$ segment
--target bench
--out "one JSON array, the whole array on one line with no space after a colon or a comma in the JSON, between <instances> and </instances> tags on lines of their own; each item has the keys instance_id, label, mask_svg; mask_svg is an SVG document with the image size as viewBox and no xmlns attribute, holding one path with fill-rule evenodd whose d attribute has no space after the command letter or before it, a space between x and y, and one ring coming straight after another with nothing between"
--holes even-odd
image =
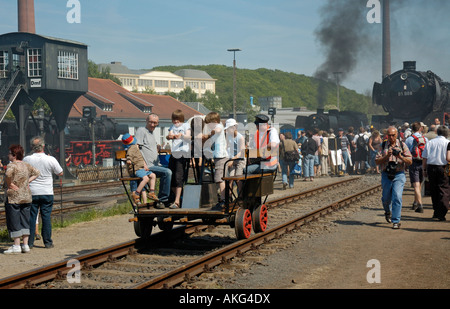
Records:
<instances>
[{"instance_id":1,"label":"bench","mask_svg":"<svg viewBox=\"0 0 450 309\"><path fill-rule=\"evenodd\" d=\"M250 179L260 178L269 176L273 176L273 173L262 173L264 174L259 173L257 174L238 175L233 176L223 177L222 179L226 181L238 181Z\"/></svg>"},{"instance_id":2,"label":"bench","mask_svg":"<svg viewBox=\"0 0 450 309\"><path fill-rule=\"evenodd\" d=\"M137 181L142 180L138 177L134 177L136 176L130 177L123 177L122 168L122 163L125 163L126 165L126 151L124 150L119 150L115 152L115 159L116 161L120 161L121 167L120 165L121 177L118 179L121 181Z\"/></svg>"}]
</instances>

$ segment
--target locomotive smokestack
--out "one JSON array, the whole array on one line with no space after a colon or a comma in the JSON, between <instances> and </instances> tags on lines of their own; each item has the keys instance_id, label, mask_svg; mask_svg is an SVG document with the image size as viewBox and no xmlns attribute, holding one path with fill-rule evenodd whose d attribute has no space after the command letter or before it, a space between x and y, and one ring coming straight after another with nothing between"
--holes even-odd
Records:
<instances>
[{"instance_id":1,"label":"locomotive smokestack","mask_svg":"<svg viewBox=\"0 0 450 309\"><path fill-rule=\"evenodd\" d=\"M36 32L35 27L35 19L34 0L18 0L18 32L25 32L34 33Z\"/></svg>"},{"instance_id":2,"label":"locomotive smokestack","mask_svg":"<svg viewBox=\"0 0 450 309\"><path fill-rule=\"evenodd\" d=\"M382 51L382 79L386 76L391 74L391 54L390 49L391 51L390 42L390 5L389 0L383 0L383 31L382 46L383 44Z\"/></svg>"},{"instance_id":3,"label":"locomotive smokestack","mask_svg":"<svg viewBox=\"0 0 450 309\"><path fill-rule=\"evenodd\" d=\"M404 61L403 64L403 69L406 70L411 70L415 71L416 69L416 61Z\"/></svg>"}]
</instances>

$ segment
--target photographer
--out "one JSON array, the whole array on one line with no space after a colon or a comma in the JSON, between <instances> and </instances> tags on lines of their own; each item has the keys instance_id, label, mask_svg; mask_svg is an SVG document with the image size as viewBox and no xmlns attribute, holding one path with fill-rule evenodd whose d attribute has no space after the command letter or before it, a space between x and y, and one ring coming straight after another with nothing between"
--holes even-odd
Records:
<instances>
[{"instance_id":1,"label":"photographer","mask_svg":"<svg viewBox=\"0 0 450 309\"><path fill-rule=\"evenodd\" d=\"M382 146L375 159L376 164L379 165L382 172L382 177L381 181L382 187L382 201L385 212L385 218L388 223L393 223L393 228L396 229L400 228L400 223L402 203L402 196L405 182L406 182L405 170L407 166L411 165L412 161L411 153L405 143L398 140L398 132L396 128L392 126L388 128L388 140L382 144Z\"/></svg>"}]
</instances>

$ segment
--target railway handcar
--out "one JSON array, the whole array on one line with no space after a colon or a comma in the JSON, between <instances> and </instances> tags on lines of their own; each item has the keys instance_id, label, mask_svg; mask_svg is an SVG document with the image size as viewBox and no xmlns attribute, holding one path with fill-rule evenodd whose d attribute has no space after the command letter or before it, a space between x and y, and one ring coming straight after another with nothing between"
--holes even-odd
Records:
<instances>
[{"instance_id":1,"label":"railway handcar","mask_svg":"<svg viewBox=\"0 0 450 309\"><path fill-rule=\"evenodd\" d=\"M217 209L216 203L218 199L216 184L211 182L212 177L200 177L200 181L195 184L186 184L183 189L182 207L178 209L157 209L148 204L139 206L134 204L129 189L128 182L140 178L123 177L124 173L121 169L121 181L132 205L134 214L133 220L136 235L144 239L148 238L151 234L153 227L157 225L163 231L172 229L173 225L228 225L234 228L237 239L245 239L250 237L252 232L258 233L266 231L268 218L268 211L265 204L269 195L273 193L273 185L277 173L244 174L239 176L223 177L225 184L225 201L222 209ZM124 167L125 151L116 151L116 159L123 162L119 166ZM240 190L232 189L237 183L241 183ZM202 165L201 175L205 175L205 165ZM249 155L247 150L246 159L237 160L246 160L248 166Z\"/></svg>"}]
</instances>

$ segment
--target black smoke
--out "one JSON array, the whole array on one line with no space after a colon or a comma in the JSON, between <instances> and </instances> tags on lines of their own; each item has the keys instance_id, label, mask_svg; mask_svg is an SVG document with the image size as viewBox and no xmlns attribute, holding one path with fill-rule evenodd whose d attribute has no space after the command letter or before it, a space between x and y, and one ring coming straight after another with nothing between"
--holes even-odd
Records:
<instances>
[{"instance_id":1,"label":"black smoke","mask_svg":"<svg viewBox=\"0 0 450 309\"><path fill-rule=\"evenodd\" d=\"M366 18L367 13L370 9L366 7L367 0L330 0L320 9L320 14L322 22L316 30L315 34L325 56L325 60L315 72L315 77L322 80L334 80L334 72L340 72L340 81L344 80L352 71L356 67L360 53L366 46L372 45L372 39L370 33L370 28Z\"/></svg>"}]
</instances>

